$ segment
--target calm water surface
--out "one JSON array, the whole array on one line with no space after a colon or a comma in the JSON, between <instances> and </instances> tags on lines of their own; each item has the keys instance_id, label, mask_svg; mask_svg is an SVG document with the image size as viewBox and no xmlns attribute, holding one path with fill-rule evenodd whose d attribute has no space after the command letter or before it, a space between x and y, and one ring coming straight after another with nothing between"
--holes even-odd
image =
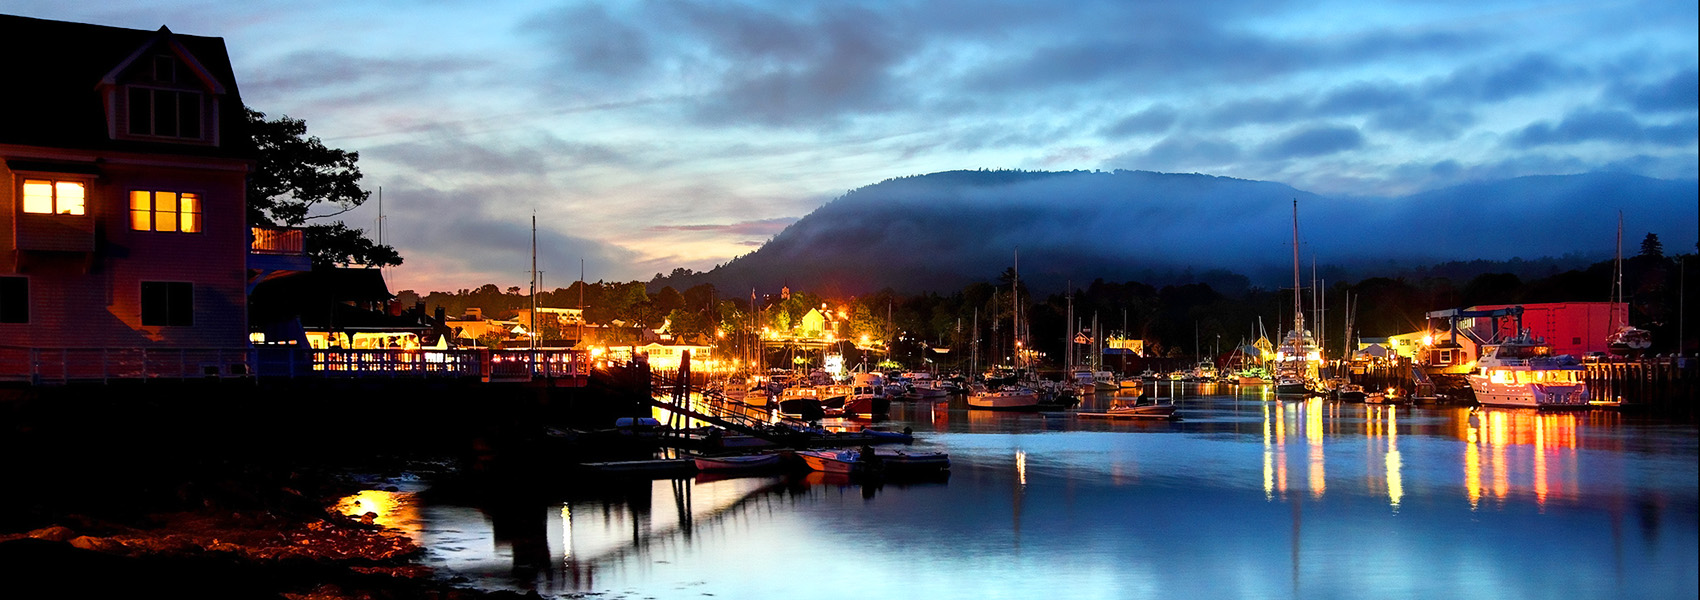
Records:
<instances>
[{"instance_id":1,"label":"calm water surface","mask_svg":"<svg viewBox=\"0 0 1700 600\"><path fill-rule=\"evenodd\" d=\"M1180 397L1182 422L1097 421L1068 414L1012 414L965 410L960 403L896 403L891 425L914 427L920 448L947 451L954 465L947 479L878 483L823 476L664 480L576 486L571 494L457 504L411 488L398 493L368 492L354 498L427 546L427 563L488 589L536 590L546 596L591 593L610 598L1216 598L1696 598L1700 534L1696 426L1601 412L1571 413L1274 401L1253 388L1165 384L1160 394ZM1087 400L1087 410L1110 402L1103 396Z\"/></svg>"}]
</instances>

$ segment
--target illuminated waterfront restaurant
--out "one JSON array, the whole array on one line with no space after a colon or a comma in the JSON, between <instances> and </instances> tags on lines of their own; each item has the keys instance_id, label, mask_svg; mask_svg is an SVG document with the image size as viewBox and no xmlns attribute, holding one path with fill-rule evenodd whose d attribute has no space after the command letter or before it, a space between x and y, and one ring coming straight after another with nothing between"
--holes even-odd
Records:
<instances>
[{"instance_id":1,"label":"illuminated waterfront restaurant","mask_svg":"<svg viewBox=\"0 0 1700 600\"><path fill-rule=\"evenodd\" d=\"M87 25L0 15L0 52L9 57L7 94L0 94L0 182L0 329L0 376L18 376L17 367L32 354L65 361L64 368L83 368L88 361L69 357L67 349L195 350L202 354L182 362L197 375L245 375L248 332L246 301L250 232L246 219L245 178L252 164L242 105L222 38ZM299 231L272 236L284 255L301 258Z\"/></svg>"}]
</instances>

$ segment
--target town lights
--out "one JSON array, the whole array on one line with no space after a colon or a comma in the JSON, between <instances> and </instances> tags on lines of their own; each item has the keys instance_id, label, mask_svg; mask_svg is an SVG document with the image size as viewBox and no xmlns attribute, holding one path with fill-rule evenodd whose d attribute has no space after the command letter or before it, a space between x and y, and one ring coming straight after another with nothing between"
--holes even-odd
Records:
<instances>
[{"instance_id":1,"label":"town lights","mask_svg":"<svg viewBox=\"0 0 1700 600\"><path fill-rule=\"evenodd\" d=\"M1432 346L1434 342L1434 338L1432 334L1425 334L1422 339L1422 343L1426 346Z\"/></svg>"}]
</instances>

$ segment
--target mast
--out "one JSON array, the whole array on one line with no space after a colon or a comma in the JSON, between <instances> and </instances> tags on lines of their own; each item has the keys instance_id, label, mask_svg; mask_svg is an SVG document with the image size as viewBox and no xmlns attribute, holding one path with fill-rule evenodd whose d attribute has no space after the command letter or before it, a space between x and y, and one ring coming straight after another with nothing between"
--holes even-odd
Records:
<instances>
[{"instance_id":1,"label":"mast","mask_svg":"<svg viewBox=\"0 0 1700 600\"><path fill-rule=\"evenodd\" d=\"M534 213L531 219L531 280L530 284L531 322L530 349L533 353L532 358L535 362L535 352L537 348L538 319L537 312L537 283L536 218Z\"/></svg>"},{"instance_id":2,"label":"mast","mask_svg":"<svg viewBox=\"0 0 1700 600\"><path fill-rule=\"evenodd\" d=\"M1013 363L1017 371L1021 370L1020 344L1021 340L1019 298L1018 290L1019 286L1019 247L1015 248L1012 284L1012 353L1014 357Z\"/></svg>"},{"instance_id":3,"label":"mast","mask_svg":"<svg viewBox=\"0 0 1700 600\"><path fill-rule=\"evenodd\" d=\"M1298 238L1297 202L1295 197L1293 201L1293 246L1292 250L1293 260L1295 319L1294 331L1301 337L1304 329L1300 292ZM1295 345L1299 341L1295 338Z\"/></svg>"},{"instance_id":4,"label":"mast","mask_svg":"<svg viewBox=\"0 0 1700 600\"><path fill-rule=\"evenodd\" d=\"M576 345L584 344L584 338L583 334L585 319L585 305L584 301L585 287L585 263L583 258L581 258L581 275L578 286L580 290L578 306L580 313L578 320L578 327ZM585 350L588 351L588 345L585 345Z\"/></svg>"},{"instance_id":5,"label":"mast","mask_svg":"<svg viewBox=\"0 0 1700 600\"><path fill-rule=\"evenodd\" d=\"M1065 377L1071 377L1073 371L1074 343L1073 336L1078 334L1073 330L1074 314L1072 300L1072 281L1068 281L1067 304L1065 322L1069 325L1065 329Z\"/></svg>"},{"instance_id":6,"label":"mast","mask_svg":"<svg viewBox=\"0 0 1700 600\"><path fill-rule=\"evenodd\" d=\"M1620 210L1617 229L1614 286L1614 297L1610 305L1612 314L1616 318L1617 310L1617 304L1623 302L1622 283L1623 275L1621 254L1622 238L1622 213ZM1626 314L1622 319L1616 319L1619 330L1627 323Z\"/></svg>"}]
</instances>

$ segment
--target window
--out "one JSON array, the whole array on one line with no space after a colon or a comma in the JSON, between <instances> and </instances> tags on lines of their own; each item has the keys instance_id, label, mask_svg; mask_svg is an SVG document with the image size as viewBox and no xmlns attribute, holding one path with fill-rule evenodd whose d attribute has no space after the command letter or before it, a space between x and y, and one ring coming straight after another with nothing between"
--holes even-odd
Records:
<instances>
[{"instance_id":1,"label":"window","mask_svg":"<svg viewBox=\"0 0 1700 600\"><path fill-rule=\"evenodd\" d=\"M28 279L24 277L9 276L0 278L0 323L25 323L29 322L28 299Z\"/></svg>"},{"instance_id":2,"label":"window","mask_svg":"<svg viewBox=\"0 0 1700 600\"><path fill-rule=\"evenodd\" d=\"M198 193L136 190L130 192L130 204L132 229L142 231L201 233L201 200Z\"/></svg>"},{"instance_id":3,"label":"window","mask_svg":"<svg viewBox=\"0 0 1700 600\"><path fill-rule=\"evenodd\" d=\"M75 215L85 215L85 184L81 182L26 178L23 183L22 192L22 208L24 213Z\"/></svg>"},{"instance_id":4,"label":"window","mask_svg":"<svg viewBox=\"0 0 1700 600\"><path fill-rule=\"evenodd\" d=\"M193 326L193 284L185 282L141 282L141 308L142 326Z\"/></svg>"},{"instance_id":5,"label":"window","mask_svg":"<svg viewBox=\"0 0 1700 600\"><path fill-rule=\"evenodd\" d=\"M128 92L128 130L131 135L138 135L194 139L201 139L202 94L198 92L135 87L131 87Z\"/></svg>"}]
</instances>

